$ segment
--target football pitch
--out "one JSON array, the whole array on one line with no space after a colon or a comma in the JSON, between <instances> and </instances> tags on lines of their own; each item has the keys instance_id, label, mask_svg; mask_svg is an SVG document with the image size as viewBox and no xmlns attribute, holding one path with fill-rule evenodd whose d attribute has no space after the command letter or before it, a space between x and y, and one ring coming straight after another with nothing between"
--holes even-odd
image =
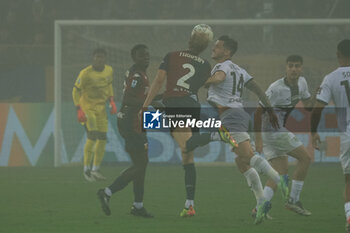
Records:
<instances>
[{"instance_id":1,"label":"football pitch","mask_svg":"<svg viewBox=\"0 0 350 233\"><path fill-rule=\"evenodd\" d=\"M145 219L129 215L130 208L133 201L132 184L112 197L110 204L112 212L112 216L105 216L100 208L96 193L99 188L109 185L127 165L104 166L101 171L108 177L108 181L88 183L83 179L81 167L44 168L37 167L33 168L20 167L16 168L0 167L0 232L9 233L54 233L58 232L67 233L79 232L88 233L129 233L166 233L170 232L195 233L223 233L227 232L248 233L252 232L267 233L281 233L344 232L345 220L342 194L344 185L340 164L313 164L310 168L308 176L301 196L304 206L313 212L309 217L300 216L285 209L278 192L273 199L270 214L274 219L265 221L259 225L254 225L250 214L255 202L253 194L249 189L244 178L235 166L197 166L197 185L195 205L197 216L189 218L180 218L179 214L183 207L185 198L184 173L181 165L170 165L164 166L150 165L147 172L145 196L144 200L145 206L156 217L152 219ZM289 172L294 171L292 165Z\"/></svg>"}]
</instances>

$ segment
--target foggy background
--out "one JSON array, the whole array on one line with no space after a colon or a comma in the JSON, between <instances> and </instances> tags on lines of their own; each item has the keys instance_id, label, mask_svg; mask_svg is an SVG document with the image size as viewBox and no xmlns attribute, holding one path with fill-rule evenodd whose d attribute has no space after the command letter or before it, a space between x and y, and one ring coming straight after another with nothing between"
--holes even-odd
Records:
<instances>
[{"instance_id":1,"label":"foggy background","mask_svg":"<svg viewBox=\"0 0 350 233\"><path fill-rule=\"evenodd\" d=\"M350 1L342 0L248 0L180 0L176 1L164 0L140 0L120 1L106 0L102 1L92 0L1 0L0 8L0 102L53 102L53 93L54 21L69 19L226 19L262 19L331 18L349 18ZM350 36L350 25L340 25L336 26L302 26L254 27L250 26L232 27L213 26L214 38L226 33L238 41L239 49L233 60L250 72L264 88L271 82L283 75L285 57L291 53L298 53L305 58L305 76L308 76L311 90L322 80L323 76L336 67L335 52L336 44L342 39ZM63 28L63 62L70 65L63 68L63 101L71 101L71 90L80 69L90 64L92 50L97 46L104 46L109 52L109 64L115 68L117 101L120 101L122 85L122 75L132 63L129 52L134 43L144 43L149 46L152 59L149 72L151 81L158 65L167 52L186 48L191 27L167 28L124 27L114 28L109 27L81 28ZM212 64L209 47L204 55Z\"/></svg>"}]
</instances>

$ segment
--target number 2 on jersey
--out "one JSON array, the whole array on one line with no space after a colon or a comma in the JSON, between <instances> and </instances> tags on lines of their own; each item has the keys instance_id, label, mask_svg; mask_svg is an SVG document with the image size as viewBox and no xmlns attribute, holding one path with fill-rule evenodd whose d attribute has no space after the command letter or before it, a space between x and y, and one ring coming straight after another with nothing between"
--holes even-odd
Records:
<instances>
[{"instance_id":1,"label":"number 2 on jersey","mask_svg":"<svg viewBox=\"0 0 350 233\"><path fill-rule=\"evenodd\" d=\"M340 84L345 87L346 94L347 96L349 106L350 104L350 89L348 80L343 80L345 81L341 81Z\"/></svg>"},{"instance_id":2,"label":"number 2 on jersey","mask_svg":"<svg viewBox=\"0 0 350 233\"><path fill-rule=\"evenodd\" d=\"M234 72L232 72L230 73L233 79L233 82L232 95L234 95L237 93L235 92L240 92L240 97L242 97L243 91L243 84L244 80L243 79L243 75L241 74L237 87L236 89L236 73Z\"/></svg>"},{"instance_id":3,"label":"number 2 on jersey","mask_svg":"<svg viewBox=\"0 0 350 233\"><path fill-rule=\"evenodd\" d=\"M187 63L182 65L182 67L185 69L189 69L189 72L187 73L179 79L178 78L177 85L178 86L188 89L190 88L190 84L186 83L187 80L193 76L194 76L195 72L195 67L194 69L193 65Z\"/></svg>"}]
</instances>

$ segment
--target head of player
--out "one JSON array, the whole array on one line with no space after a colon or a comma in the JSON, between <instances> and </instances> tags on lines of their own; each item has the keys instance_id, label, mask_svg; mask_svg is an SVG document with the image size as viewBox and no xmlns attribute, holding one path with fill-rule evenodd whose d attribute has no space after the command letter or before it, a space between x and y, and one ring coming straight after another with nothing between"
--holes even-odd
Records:
<instances>
[{"instance_id":1,"label":"head of player","mask_svg":"<svg viewBox=\"0 0 350 233\"><path fill-rule=\"evenodd\" d=\"M291 85L297 84L299 78L302 72L303 62L303 58L299 55L291 55L287 57L286 62L286 76L287 82Z\"/></svg>"},{"instance_id":2,"label":"head of player","mask_svg":"<svg viewBox=\"0 0 350 233\"><path fill-rule=\"evenodd\" d=\"M345 39L338 43L337 48L337 55L338 61L341 67L343 67L350 66L350 39Z\"/></svg>"},{"instance_id":3,"label":"head of player","mask_svg":"<svg viewBox=\"0 0 350 233\"><path fill-rule=\"evenodd\" d=\"M144 71L145 70L148 68L150 59L150 55L147 46L143 44L136 44L131 50L131 56L133 61L134 61L136 68Z\"/></svg>"},{"instance_id":4,"label":"head of player","mask_svg":"<svg viewBox=\"0 0 350 233\"><path fill-rule=\"evenodd\" d=\"M238 47L238 43L227 35L223 35L216 41L214 46L212 50L212 56L211 54L212 59L216 61L218 63L222 62L226 60L230 60L235 53L236 53Z\"/></svg>"},{"instance_id":5,"label":"head of player","mask_svg":"<svg viewBox=\"0 0 350 233\"><path fill-rule=\"evenodd\" d=\"M201 53L208 47L209 43L211 40L212 39L208 37L208 34L199 32L193 32L191 35L189 42L189 49L191 53L195 55L199 55Z\"/></svg>"},{"instance_id":6,"label":"head of player","mask_svg":"<svg viewBox=\"0 0 350 233\"><path fill-rule=\"evenodd\" d=\"M105 49L102 48L98 48L94 50L93 54L93 58L92 65L94 70L99 71L103 71L105 66L107 57L107 53Z\"/></svg>"}]
</instances>

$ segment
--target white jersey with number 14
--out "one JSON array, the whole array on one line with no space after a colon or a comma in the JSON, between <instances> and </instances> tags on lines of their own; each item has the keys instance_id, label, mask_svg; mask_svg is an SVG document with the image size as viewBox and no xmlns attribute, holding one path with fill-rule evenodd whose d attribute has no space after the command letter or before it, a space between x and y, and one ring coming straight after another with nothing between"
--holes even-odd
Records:
<instances>
[{"instance_id":1,"label":"white jersey with number 14","mask_svg":"<svg viewBox=\"0 0 350 233\"><path fill-rule=\"evenodd\" d=\"M243 93L243 89L245 85L248 81L253 78L242 68L235 64L231 60L227 60L223 62L216 64L212 70L210 75L214 75L216 72L221 71L226 74L225 80L221 83L215 84L210 85L208 92L208 99L206 100L213 102L222 106L234 108L243 107L241 98Z\"/></svg>"}]
</instances>

